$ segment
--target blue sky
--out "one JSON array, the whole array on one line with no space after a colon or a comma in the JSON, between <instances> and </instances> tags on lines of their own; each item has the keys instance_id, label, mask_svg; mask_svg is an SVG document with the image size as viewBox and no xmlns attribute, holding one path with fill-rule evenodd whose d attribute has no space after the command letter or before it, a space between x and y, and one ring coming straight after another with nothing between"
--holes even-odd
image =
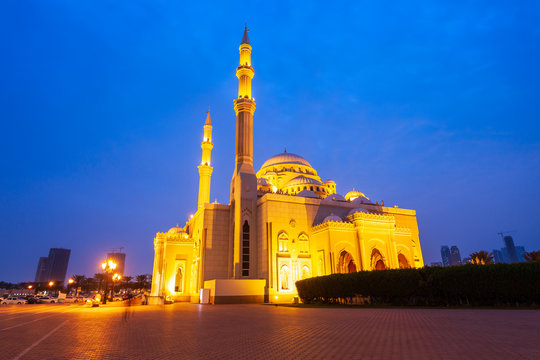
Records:
<instances>
[{"instance_id":1,"label":"blue sky","mask_svg":"<svg viewBox=\"0 0 540 360\"><path fill-rule=\"evenodd\" d=\"M248 23L253 51L253 92L257 102L254 130L255 168L287 146L288 151L304 156L324 179L334 179L341 194L355 188L388 205L416 209L425 262L440 261L440 245L457 245L464 256L475 250L503 247L498 231L515 230L514 241L528 250L540 249L539 211L540 197L540 81L540 10L537 2L485 1L461 2L397 1L391 4L368 2L269 2L87 1L37 1L0 3L0 151L0 239L3 250L0 263L0 281L33 280L39 256L47 256L50 246L73 249L68 274L93 274L108 249L125 246L128 274L151 273L154 235L184 221L196 208L200 143L206 110L210 106L214 127L212 198L227 204L234 163L235 116L232 103L238 89L235 71L244 23Z\"/></svg>"}]
</instances>

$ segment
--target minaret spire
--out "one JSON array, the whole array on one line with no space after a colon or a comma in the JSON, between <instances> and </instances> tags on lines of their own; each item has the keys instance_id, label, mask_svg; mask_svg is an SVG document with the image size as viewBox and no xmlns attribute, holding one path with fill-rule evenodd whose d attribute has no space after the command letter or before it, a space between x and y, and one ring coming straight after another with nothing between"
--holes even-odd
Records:
<instances>
[{"instance_id":1,"label":"minaret spire","mask_svg":"<svg viewBox=\"0 0 540 360\"><path fill-rule=\"evenodd\" d=\"M247 28L247 22L245 25L245 29L243 35L241 44L250 44L248 34L249 30Z\"/></svg>"},{"instance_id":2,"label":"minaret spire","mask_svg":"<svg viewBox=\"0 0 540 360\"><path fill-rule=\"evenodd\" d=\"M252 95L251 81L254 75L254 70L251 65L251 52L252 48L249 42L248 31L246 24L240 48L240 63L236 70L236 75L239 81L238 96L234 103L234 107L236 115L236 134L235 169L231 184L231 216L234 222L232 229L233 260L229 272L229 278L257 278L255 254L250 240L256 236L256 219L257 181L253 165L253 117L256 105Z\"/></svg>"},{"instance_id":3,"label":"minaret spire","mask_svg":"<svg viewBox=\"0 0 540 360\"><path fill-rule=\"evenodd\" d=\"M199 184L198 207L203 207L205 203L209 203L210 195L211 176L213 169L211 165L211 151L213 147L212 138L212 127L210 114L210 110L208 110L206 120L204 126L204 133L203 140L201 144L202 152L201 166L198 166L199 172Z\"/></svg>"}]
</instances>

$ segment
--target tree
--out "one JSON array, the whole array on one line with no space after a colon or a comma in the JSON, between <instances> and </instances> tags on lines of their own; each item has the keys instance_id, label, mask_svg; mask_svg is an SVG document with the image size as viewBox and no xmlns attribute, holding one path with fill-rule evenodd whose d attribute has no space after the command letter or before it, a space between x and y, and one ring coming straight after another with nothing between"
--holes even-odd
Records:
<instances>
[{"instance_id":1,"label":"tree","mask_svg":"<svg viewBox=\"0 0 540 360\"><path fill-rule=\"evenodd\" d=\"M131 284L130 283L133 278L132 276L126 276L122 277L122 285L120 285L124 288L128 288Z\"/></svg>"},{"instance_id":2,"label":"tree","mask_svg":"<svg viewBox=\"0 0 540 360\"><path fill-rule=\"evenodd\" d=\"M540 262L540 250L536 250L538 251L525 252L523 255L523 258L528 262Z\"/></svg>"},{"instance_id":3,"label":"tree","mask_svg":"<svg viewBox=\"0 0 540 360\"><path fill-rule=\"evenodd\" d=\"M494 263L493 258L493 253L485 251L486 250L479 250L481 251L471 253L469 256L472 264L483 265L488 264L492 264Z\"/></svg>"},{"instance_id":4,"label":"tree","mask_svg":"<svg viewBox=\"0 0 540 360\"><path fill-rule=\"evenodd\" d=\"M94 279L95 281L98 285L98 291L101 291L102 284L106 279L106 275L102 273L97 273L95 274L94 275Z\"/></svg>"},{"instance_id":5,"label":"tree","mask_svg":"<svg viewBox=\"0 0 540 360\"><path fill-rule=\"evenodd\" d=\"M136 276L136 284L137 288L142 289L148 290L150 287L152 276L151 274L142 274Z\"/></svg>"},{"instance_id":6,"label":"tree","mask_svg":"<svg viewBox=\"0 0 540 360\"><path fill-rule=\"evenodd\" d=\"M74 285L75 283L76 288L80 287L82 292L83 287L86 285L86 281L87 279L85 275L75 275L77 274L71 276L74 281Z\"/></svg>"}]
</instances>

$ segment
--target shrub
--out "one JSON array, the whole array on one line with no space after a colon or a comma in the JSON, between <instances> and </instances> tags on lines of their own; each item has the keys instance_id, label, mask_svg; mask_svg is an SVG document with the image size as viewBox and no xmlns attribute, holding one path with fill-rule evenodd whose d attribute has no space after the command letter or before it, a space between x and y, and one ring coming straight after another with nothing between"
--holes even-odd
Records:
<instances>
[{"instance_id":1,"label":"shrub","mask_svg":"<svg viewBox=\"0 0 540 360\"><path fill-rule=\"evenodd\" d=\"M469 265L450 267L429 267L418 269L407 269L376 271L363 271L347 274L335 274L296 281L298 293L304 303L318 302L323 303L351 303L352 298L357 296L370 297L372 303L397 305L416 304L432 306L471 305L491 306L496 305L525 305L540 304L540 263L519 263L515 264Z\"/></svg>"}]
</instances>

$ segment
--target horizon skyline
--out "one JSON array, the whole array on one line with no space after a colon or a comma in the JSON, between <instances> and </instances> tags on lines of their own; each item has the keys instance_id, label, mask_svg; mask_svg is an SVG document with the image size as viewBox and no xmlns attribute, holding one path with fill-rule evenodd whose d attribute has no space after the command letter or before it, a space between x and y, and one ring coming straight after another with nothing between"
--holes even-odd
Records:
<instances>
[{"instance_id":1,"label":"horizon skyline","mask_svg":"<svg viewBox=\"0 0 540 360\"><path fill-rule=\"evenodd\" d=\"M4 256L0 266L0 281L20 282L33 275L42 249L67 248L72 250L68 274L94 274L110 248L125 247L127 274L152 273L154 233L182 224L197 207L196 194L202 130L209 105L214 129L213 173L210 201L229 202L228 182L234 170L234 111L236 62L244 23L240 18L247 16L256 74L252 84L257 107L254 117L254 166L257 171L267 158L284 150L302 156L326 179L336 180L339 195L356 188L374 201L416 210L425 264L438 261L442 244L454 243L466 254L480 250L492 251L498 231L518 229L514 240L529 251L540 249L540 232L535 225L535 211L540 198L540 136L538 94L540 51L533 46L540 38L540 31L532 16L517 7L494 4L486 15L482 4L461 10L457 5L436 6L421 2L423 11L406 20L398 17L400 9L386 10L375 4L347 5L348 12L314 5L303 18L296 16L302 4L297 4L277 19L267 19L255 4L241 15L218 5L202 19L203 8L160 4L115 4L106 10L100 6L51 2L47 5L33 4L32 11L19 4L8 4L2 29L15 35L8 39L3 61L2 116L2 167L0 204L0 238L11 258ZM310 26L310 16L327 26ZM269 13L280 11L279 6L269 7ZM401 10L413 10L404 1Z\"/></svg>"}]
</instances>

